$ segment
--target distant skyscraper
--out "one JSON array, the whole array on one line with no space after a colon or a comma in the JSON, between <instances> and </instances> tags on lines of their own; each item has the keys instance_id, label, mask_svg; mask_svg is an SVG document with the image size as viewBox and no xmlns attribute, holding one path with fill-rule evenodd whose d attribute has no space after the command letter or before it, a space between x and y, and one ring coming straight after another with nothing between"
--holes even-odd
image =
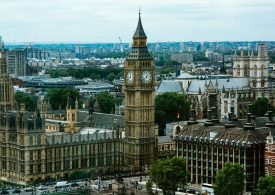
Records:
<instances>
[{"instance_id":1,"label":"distant skyscraper","mask_svg":"<svg viewBox=\"0 0 275 195\"><path fill-rule=\"evenodd\" d=\"M4 45L1 35L0 38L0 51L4 49Z\"/></svg>"},{"instance_id":2,"label":"distant skyscraper","mask_svg":"<svg viewBox=\"0 0 275 195\"><path fill-rule=\"evenodd\" d=\"M8 73L17 76L25 76L26 74L26 67L27 61L25 53L26 52L22 49L14 49L16 50L7 51L6 53L6 57Z\"/></svg>"}]
</instances>

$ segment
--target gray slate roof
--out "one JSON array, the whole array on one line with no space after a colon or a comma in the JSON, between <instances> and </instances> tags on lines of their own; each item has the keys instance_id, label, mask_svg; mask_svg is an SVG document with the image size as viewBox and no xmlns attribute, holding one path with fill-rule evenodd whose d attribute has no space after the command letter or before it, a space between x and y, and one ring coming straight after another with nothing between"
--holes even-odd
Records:
<instances>
[{"instance_id":1,"label":"gray slate roof","mask_svg":"<svg viewBox=\"0 0 275 195\"><path fill-rule=\"evenodd\" d=\"M189 92L198 92L200 88L203 93L205 90L205 83L206 81L208 86L210 80L215 87L215 83L218 82L218 89L221 90L223 89L223 85L225 89L230 89L245 88L249 87L249 79L247 78L232 78L230 79L226 79L208 80L192 80L190 85L187 90Z\"/></svg>"},{"instance_id":2,"label":"gray slate roof","mask_svg":"<svg viewBox=\"0 0 275 195\"><path fill-rule=\"evenodd\" d=\"M247 145L254 144L264 143L267 135L269 134L269 128L265 127L256 128L255 130L246 130L240 127L228 128L226 128L220 124L212 126L205 126L201 123L194 125L184 125L180 132L176 137L176 140L206 140L215 142L219 143L224 142L227 144L235 143L238 144L243 144Z\"/></svg>"},{"instance_id":3,"label":"gray slate roof","mask_svg":"<svg viewBox=\"0 0 275 195\"><path fill-rule=\"evenodd\" d=\"M188 73L185 72L183 73L177 77L175 78L180 79L194 79L198 77L193 75L192 75Z\"/></svg>"},{"instance_id":4,"label":"gray slate roof","mask_svg":"<svg viewBox=\"0 0 275 195\"><path fill-rule=\"evenodd\" d=\"M180 81L172 80L163 80L160 85L158 89L157 88L157 93L173 92L183 92L183 91Z\"/></svg>"},{"instance_id":5,"label":"gray slate roof","mask_svg":"<svg viewBox=\"0 0 275 195\"><path fill-rule=\"evenodd\" d=\"M87 122L90 120L92 120L95 126L95 127L100 128L113 129L114 119L117 119L117 121L120 127L124 128L124 126L125 116L121 115L111 114L102 113L94 112L90 117L88 111L80 110L78 112L78 122Z\"/></svg>"},{"instance_id":6,"label":"gray slate roof","mask_svg":"<svg viewBox=\"0 0 275 195\"><path fill-rule=\"evenodd\" d=\"M166 143L170 143L174 142L171 137L172 136L159 136L158 139L158 144Z\"/></svg>"}]
</instances>

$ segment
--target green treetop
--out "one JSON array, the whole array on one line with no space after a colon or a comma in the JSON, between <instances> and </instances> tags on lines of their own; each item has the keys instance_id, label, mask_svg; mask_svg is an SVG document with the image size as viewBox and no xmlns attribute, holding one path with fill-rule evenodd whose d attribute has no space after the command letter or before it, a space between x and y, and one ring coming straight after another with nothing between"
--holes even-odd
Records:
<instances>
[{"instance_id":1,"label":"green treetop","mask_svg":"<svg viewBox=\"0 0 275 195\"><path fill-rule=\"evenodd\" d=\"M222 170L219 170L217 174L216 179L214 186L214 191L215 195L234 195L243 194L243 193L245 185L244 179L245 180L244 170L239 164L228 162L230 163L226 163Z\"/></svg>"},{"instance_id":2,"label":"green treetop","mask_svg":"<svg viewBox=\"0 0 275 195\"><path fill-rule=\"evenodd\" d=\"M189 174L188 173L186 169L186 165L185 160L181 158L173 157L174 158L160 159L156 161L155 161L150 171L150 177L154 183L156 183L157 186L163 190L163 194L165 195L170 193L173 192L174 194L178 187L184 188L187 183Z\"/></svg>"},{"instance_id":3,"label":"green treetop","mask_svg":"<svg viewBox=\"0 0 275 195\"><path fill-rule=\"evenodd\" d=\"M275 194L275 177L273 176L267 176L263 177L260 177L257 184L257 189L255 191L257 192L254 194L261 195L268 195Z\"/></svg>"}]
</instances>

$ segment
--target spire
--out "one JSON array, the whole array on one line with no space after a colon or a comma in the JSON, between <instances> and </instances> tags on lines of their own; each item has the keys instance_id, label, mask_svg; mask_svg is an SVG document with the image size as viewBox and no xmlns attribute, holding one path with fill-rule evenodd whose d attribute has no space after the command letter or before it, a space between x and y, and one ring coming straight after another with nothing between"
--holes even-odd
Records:
<instances>
[{"instance_id":1,"label":"spire","mask_svg":"<svg viewBox=\"0 0 275 195\"><path fill-rule=\"evenodd\" d=\"M147 38L147 37L143 29L142 23L141 20L141 14L139 9L139 18L137 27L135 32L133 38Z\"/></svg>"},{"instance_id":2,"label":"spire","mask_svg":"<svg viewBox=\"0 0 275 195\"><path fill-rule=\"evenodd\" d=\"M218 89L218 79L216 79L215 86L216 89Z\"/></svg>"},{"instance_id":3,"label":"spire","mask_svg":"<svg viewBox=\"0 0 275 195\"><path fill-rule=\"evenodd\" d=\"M199 86L198 95L201 95L202 94L201 89Z\"/></svg>"},{"instance_id":4,"label":"spire","mask_svg":"<svg viewBox=\"0 0 275 195\"><path fill-rule=\"evenodd\" d=\"M244 52L242 48L241 50L241 57L245 56L244 55Z\"/></svg>"}]
</instances>

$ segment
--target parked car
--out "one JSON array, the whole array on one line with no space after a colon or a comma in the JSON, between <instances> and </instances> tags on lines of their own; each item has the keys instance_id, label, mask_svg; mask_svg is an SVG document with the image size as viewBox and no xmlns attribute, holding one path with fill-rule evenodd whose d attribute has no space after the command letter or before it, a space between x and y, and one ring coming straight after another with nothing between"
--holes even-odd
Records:
<instances>
[{"instance_id":1,"label":"parked car","mask_svg":"<svg viewBox=\"0 0 275 195\"><path fill-rule=\"evenodd\" d=\"M21 193L21 190L20 189L17 189L13 190L13 193Z\"/></svg>"},{"instance_id":2,"label":"parked car","mask_svg":"<svg viewBox=\"0 0 275 195\"><path fill-rule=\"evenodd\" d=\"M9 194L9 191L5 190L2 190L0 194Z\"/></svg>"},{"instance_id":3,"label":"parked car","mask_svg":"<svg viewBox=\"0 0 275 195\"><path fill-rule=\"evenodd\" d=\"M31 192L35 190L31 187L26 187L25 190L25 192Z\"/></svg>"}]
</instances>

